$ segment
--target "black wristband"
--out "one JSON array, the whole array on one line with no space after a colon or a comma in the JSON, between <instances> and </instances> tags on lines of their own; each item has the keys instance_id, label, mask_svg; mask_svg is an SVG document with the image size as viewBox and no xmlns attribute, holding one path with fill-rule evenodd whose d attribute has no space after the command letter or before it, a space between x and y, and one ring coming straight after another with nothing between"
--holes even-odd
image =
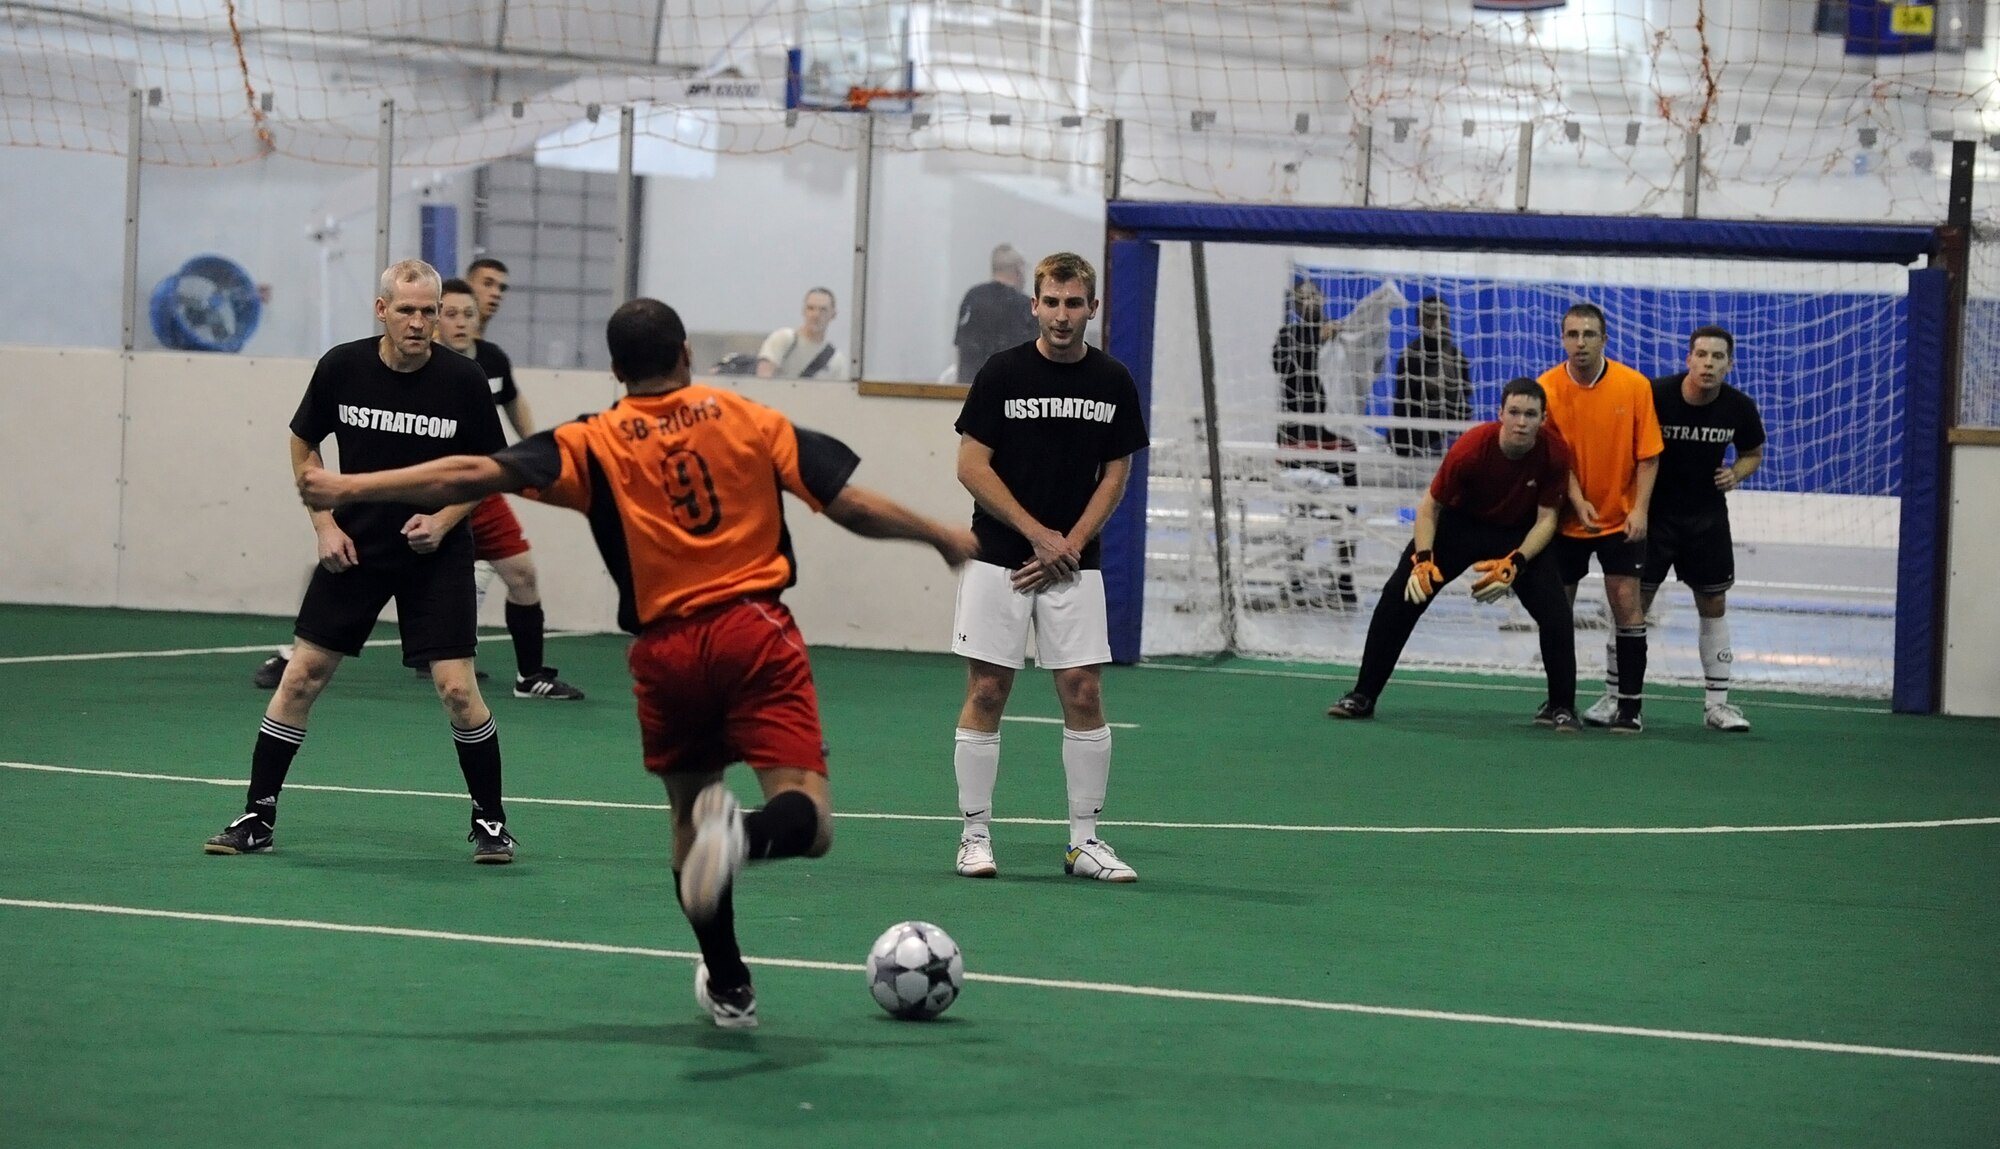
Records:
<instances>
[{"instance_id":1,"label":"black wristband","mask_svg":"<svg viewBox=\"0 0 2000 1149\"><path fill-rule=\"evenodd\" d=\"M1412 558L1413 565L1419 565L1433 562L1433 556L1432 551L1428 549L1414 551Z\"/></svg>"}]
</instances>

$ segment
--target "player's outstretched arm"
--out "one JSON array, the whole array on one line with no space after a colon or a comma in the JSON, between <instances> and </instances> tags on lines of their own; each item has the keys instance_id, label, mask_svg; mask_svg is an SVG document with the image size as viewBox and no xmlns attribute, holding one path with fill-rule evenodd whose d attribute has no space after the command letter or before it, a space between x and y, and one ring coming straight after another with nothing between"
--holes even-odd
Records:
<instances>
[{"instance_id":1,"label":"player's outstretched arm","mask_svg":"<svg viewBox=\"0 0 2000 1149\"><path fill-rule=\"evenodd\" d=\"M824 509L828 517L849 531L865 538L909 540L930 545L954 570L976 554L977 544L970 529L952 527L923 515L878 492L849 483Z\"/></svg>"},{"instance_id":2,"label":"player's outstretched arm","mask_svg":"<svg viewBox=\"0 0 2000 1149\"><path fill-rule=\"evenodd\" d=\"M519 491L526 485L526 479L489 456L450 456L399 469L355 474L336 474L320 468L305 468L297 476L301 499L308 507L323 510L358 502L403 502L421 504L451 504L475 502L489 494Z\"/></svg>"}]
</instances>

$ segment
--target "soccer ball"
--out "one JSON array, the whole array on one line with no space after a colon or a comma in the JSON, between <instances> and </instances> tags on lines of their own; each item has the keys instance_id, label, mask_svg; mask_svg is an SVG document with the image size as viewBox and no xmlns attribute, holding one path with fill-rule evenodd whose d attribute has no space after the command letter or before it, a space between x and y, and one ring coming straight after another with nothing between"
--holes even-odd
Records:
<instances>
[{"instance_id":1,"label":"soccer ball","mask_svg":"<svg viewBox=\"0 0 2000 1149\"><path fill-rule=\"evenodd\" d=\"M957 998L963 979L963 959L958 945L944 930L927 922L905 921L888 928L871 947L866 964L869 988L876 1002L891 1015L903 1019L929 1019L942 1013Z\"/></svg>"}]
</instances>

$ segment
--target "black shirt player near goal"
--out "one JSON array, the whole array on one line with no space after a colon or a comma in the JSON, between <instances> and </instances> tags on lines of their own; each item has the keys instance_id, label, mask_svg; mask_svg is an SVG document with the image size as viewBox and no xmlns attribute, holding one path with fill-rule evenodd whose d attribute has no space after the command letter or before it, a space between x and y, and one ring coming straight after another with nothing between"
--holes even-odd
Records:
<instances>
[{"instance_id":1,"label":"black shirt player near goal","mask_svg":"<svg viewBox=\"0 0 2000 1149\"><path fill-rule=\"evenodd\" d=\"M296 648L265 711L253 753L245 812L204 844L209 854L266 852L273 844L279 792L305 736L310 710L344 658L358 655L387 603L397 602L404 664L430 668L472 802L474 861L511 862L515 845L505 821L499 744L491 713L478 690L472 659L476 646L473 540L463 525L471 504L442 507L370 502L312 515L319 557L295 621ZM342 471L383 471L453 455L490 453L506 445L485 374L474 361L433 343L442 283L436 271L420 260L405 260L384 271L374 309L385 334L336 346L321 357L290 427L293 473L321 465L320 445L330 434L339 445Z\"/></svg>"},{"instance_id":2,"label":"black shirt player near goal","mask_svg":"<svg viewBox=\"0 0 2000 1149\"><path fill-rule=\"evenodd\" d=\"M1691 588L1697 611L1697 644L1704 677L1704 722L1708 728L1731 733L1748 732L1751 724L1728 698L1734 659L1725 600L1735 581L1734 542L1727 496L1761 466L1767 435L1756 401L1726 381L1733 366L1734 336L1723 327L1708 324L1691 332L1686 370L1653 380L1653 398L1664 446L1650 505L1651 524L1641 578L1642 605L1648 612L1670 572ZM1606 656L1615 660L1615 647Z\"/></svg>"}]
</instances>

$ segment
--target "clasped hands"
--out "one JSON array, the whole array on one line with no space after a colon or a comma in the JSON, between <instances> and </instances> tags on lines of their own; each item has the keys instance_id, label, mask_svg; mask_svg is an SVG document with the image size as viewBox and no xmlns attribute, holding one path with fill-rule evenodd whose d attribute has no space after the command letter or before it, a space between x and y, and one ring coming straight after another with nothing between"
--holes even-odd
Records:
<instances>
[{"instance_id":1,"label":"clasped hands","mask_svg":"<svg viewBox=\"0 0 2000 1149\"><path fill-rule=\"evenodd\" d=\"M1029 538L1035 556L1010 574L1012 587L1018 593L1031 594L1075 577L1080 570L1081 548L1073 544L1063 533L1047 529Z\"/></svg>"}]
</instances>

